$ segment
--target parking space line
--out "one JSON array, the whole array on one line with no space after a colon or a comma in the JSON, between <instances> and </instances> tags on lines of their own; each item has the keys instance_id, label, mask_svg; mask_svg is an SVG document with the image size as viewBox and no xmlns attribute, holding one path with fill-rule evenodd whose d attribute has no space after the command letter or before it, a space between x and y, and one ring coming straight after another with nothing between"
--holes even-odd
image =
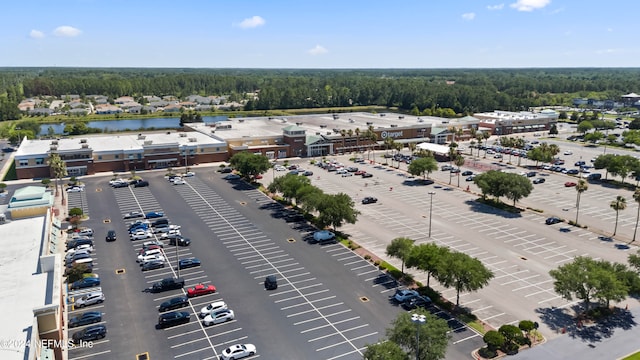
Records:
<instances>
[{"instance_id":1,"label":"parking space line","mask_svg":"<svg viewBox=\"0 0 640 360\"><path fill-rule=\"evenodd\" d=\"M320 320L327 317L332 316L338 315L344 313L352 311L351 309L347 309L330 315L325 316L321 316L294 323L293 325L299 325L313 321ZM332 322L329 322L329 325L333 327L334 327Z\"/></svg>"},{"instance_id":2,"label":"parking space line","mask_svg":"<svg viewBox=\"0 0 640 360\"><path fill-rule=\"evenodd\" d=\"M174 358L180 358L186 356L187 356L203 351L211 349L208 347L204 348L199 349L184 353L180 354L174 356Z\"/></svg>"},{"instance_id":3,"label":"parking space line","mask_svg":"<svg viewBox=\"0 0 640 360\"><path fill-rule=\"evenodd\" d=\"M491 305L487 306L486 306L482 308L476 309L470 312L473 313L478 312L492 308L494 307Z\"/></svg>"},{"instance_id":4,"label":"parking space line","mask_svg":"<svg viewBox=\"0 0 640 360\"><path fill-rule=\"evenodd\" d=\"M345 266L361 262L363 259L358 256L358 260L353 261L346 263L342 264ZM340 261L339 258L338 261Z\"/></svg>"},{"instance_id":5,"label":"parking space line","mask_svg":"<svg viewBox=\"0 0 640 360\"><path fill-rule=\"evenodd\" d=\"M523 281L540 276L540 274L536 274L523 278L517 278L513 280L503 283L499 284L503 286L513 283ZM516 290L511 290L514 291Z\"/></svg>"},{"instance_id":6,"label":"parking space line","mask_svg":"<svg viewBox=\"0 0 640 360\"><path fill-rule=\"evenodd\" d=\"M197 338L189 341L178 343L180 344L173 345L169 347L174 349L177 348L194 343L207 340L206 336L205 338Z\"/></svg>"},{"instance_id":7,"label":"parking space line","mask_svg":"<svg viewBox=\"0 0 640 360\"><path fill-rule=\"evenodd\" d=\"M90 357L92 357L109 353L111 352L111 350L108 350L100 352L74 357L69 357L68 360L75 360L84 359ZM74 348L69 348L69 350L72 350L76 348ZM76 347L79 348L84 348L82 347Z\"/></svg>"},{"instance_id":8,"label":"parking space line","mask_svg":"<svg viewBox=\"0 0 640 360\"><path fill-rule=\"evenodd\" d=\"M375 272L379 272L379 269L375 268L373 269L372 270L361 273L358 273L355 275L360 276L368 274Z\"/></svg>"},{"instance_id":9,"label":"parking space line","mask_svg":"<svg viewBox=\"0 0 640 360\"><path fill-rule=\"evenodd\" d=\"M498 313L500 314L496 314L486 318L482 319L482 321L483 321L487 322L485 321L501 316L506 314L504 313Z\"/></svg>"},{"instance_id":10,"label":"parking space line","mask_svg":"<svg viewBox=\"0 0 640 360\"><path fill-rule=\"evenodd\" d=\"M495 280L506 277L510 276L513 277L513 276L518 274L523 273L529 272L529 270L528 269L524 269L516 272L511 273L507 273L499 276L494 277L494 281Z\"/></svg>"},{"instance_id":11,"label":"parking space line","mask_svg":"<svg viewBox=\"0 0 640 360\"><path fill-rule=\"evenodd\" d=\"M215 347L225 346L224 345L232 343L236 343L247 338L247 336L243 336L243 337L236 338L228 341L217 344L216 343Z\"/></svg>"},{"instance_id":12,"label":"parking space line","mask_svg":"<svg viewBox=\"0 0 640 360\"><path fill-rule=\"evenodd\" d=\"M361 266L349 269L350 271L354 271L360 269L368 267L372 267L373 265L369 263L367 263ZM364 261L366 260L361 260Z\"/></svg>"},{"instance_id":13,"label":"parking space line","mask_svg":"<svg viewBox=\"0 0 640 360\"><path fill-rule=\"evenodd\" d=\"M467 340L480 336L478 333L474 333L474 334L467 337L453 342L454 345Z\"/></svg>"},{"instance_id":14,"label":"parking space line","mask_svg":"<svg viewBox=\"0 0 640 360\"><path fill-rule=\"evenodd\" d=\"M296 316L304 314L311 312L313 312L317 309L310 309L308 310L303 311L296 313L290 314L286 316L287 318ZM336 303L329 305L328 305L321 307L317 307L318 310L320 310L331 307L343 305L344 303L342 302L338 302L340 303Z\"/></svg>"}]
</instances>

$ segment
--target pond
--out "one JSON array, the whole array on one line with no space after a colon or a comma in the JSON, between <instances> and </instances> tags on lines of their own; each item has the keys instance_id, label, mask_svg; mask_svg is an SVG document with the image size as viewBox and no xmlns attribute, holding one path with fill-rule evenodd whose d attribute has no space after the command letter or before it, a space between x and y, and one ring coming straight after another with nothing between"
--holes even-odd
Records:
<instances>
[{"instance_id":1,"label":"pond","mask_svg":"<svg viewBox=\"0 0 640 360\"><path fill-rule=\"evenodd\" d=\"M174 118L162 117L160 118L130 119L124 119L97 121L91 121L87 122L87 126L91 128L96 128L105 131L113 132L129 130L150 129L174 129L180 127L180 118ZM49 127L53 129L54 134L62 135L64 132L65 123L61 123L57 124L44 124L40 126L40 135L47 135L49 131ZM228 116L203 116L203 122L210 123L227 120Z\"/></svg>"}]
</instances>

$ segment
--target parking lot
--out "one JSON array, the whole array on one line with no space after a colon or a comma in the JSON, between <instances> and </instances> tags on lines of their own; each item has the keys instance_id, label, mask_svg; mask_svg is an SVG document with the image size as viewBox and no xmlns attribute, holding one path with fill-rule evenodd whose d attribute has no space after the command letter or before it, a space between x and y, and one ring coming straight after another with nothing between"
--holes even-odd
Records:
<instances>
[{"instance_id":1,"label":"parking lot","mask_svg":"<svg viewBox=\"0 0 640 360\"><path fill-rule=\"evenodd\" d=\"M109 328L107 338L95 342L92 348L84 347L70 350L69 359L111 359L146 354L152 358L217 358L221 350L235 343L254 343L258 349L257 357L311 358L318 359L360 359L366 345L378 341L401 308L389 300L398 284L370 263L339 244L315 245L305 243L314 229L300 221L287 222L279 216L286 210L243 182L224 182L219 174L211 173L187 179L186 185L172 186L157 173L144 178L151 180L151 187L111 189L106 183L107 179L87 178L85 192L68 193L70 203L80 202L91 211L91 218L82 224L96 230L96 271L103 281L100 287L106 297L105 302L82 309L70 308L70 316L94 309L104 313L103 323ZM187 247L164 246L164 255L171 266L143 272L135 259L143 241L129 241L126 224L134 220L123 220L122 215L132 211L163 211L173 224L180 224L183 235L192 239L192 245ZM153 283L167 277L177 277L176 260L195 256L202 260L202 266L179 271L185 282L185 290L198 284L216 285L217 293L191 298L189 307L176 310L191 312L189 323L160 330L156 329L159 303L185 293L180 290L157 293L145 292ZM451 323L454 346L449 351L451 358L468 353L482 341L479 336L446 314L433 310ZM236 315L233 321L207 327L203 326L197 315L202 307L219 300L225 301ZM265 291L262 285L266 275L277 275L279 285L277 290ZM118 240L107 244L103 239L107 229L116 229ZM80 294L72 292L69 301Z\"/></svg>"},{"instance_id":2,"label":"parking lot","mask_svg":"<svg viewBox=\"0 0 640 360\"><path fill-rule=\"evenodd\" d=\"M489 286L476 293L461 293L461 303L482 320L497 328L504 324L515 324L524 318L539 321L540 313L570 307L577 303L564 300L555 292L548 271L571 260L576 256L585 255L625 263L628 251L634 251L629 247L615 246L602 240L602 235L583 229L569 228L567 224L544 225L545 215L534 212L525 212L519 215L508 214L477 203L477 195L457 187L457 175L451 179L452 185L448 184L449 173L439 171L431 176L438 181L432 185L417 185L406 173L387 167L365 163L356 165L373 174L372 178L364 179L358 176L344 178L301 161L301 167L314 169L312 183L329 193L343 192L351 196L362 213L356 225L346 224L342 229L357 243L383 257L387 245L395 237L410 237L418 244L431 241L480 259L495 275ZM560 191L565 190L561 176L552 174L544 185L549 189L542 198L555 199L555 206L566 206L571 202L575 208L575 190L567 188L566 195L554 196L551 186L560 185ZM605 195L595 186L582 196L585 204L602 204ZM455 301L455 290L441 288L432 278L431 285L446 297ZM552 336L557 332L553 325L541 323L544 335ZM376 196L379 201L374 204L363 205L359 202L366 196ZM417 280L426 283L426 276L417 273ZM595 198L585 200L591 190ZM387 259L399 267L398 259ZM344 164L348 162L347 157L342 157Z\"/></svg>"}]
</instances>

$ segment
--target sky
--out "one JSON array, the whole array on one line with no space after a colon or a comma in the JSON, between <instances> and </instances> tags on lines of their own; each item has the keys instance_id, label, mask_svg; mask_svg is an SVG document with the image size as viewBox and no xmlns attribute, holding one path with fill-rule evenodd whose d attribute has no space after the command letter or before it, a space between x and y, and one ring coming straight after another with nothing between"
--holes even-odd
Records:
<instances>
[{"instance_id":1,"label":"sky","mask_svg":"<svg viewBox=\"0 0 640 360\"><path fill-rule=\"evenodd\" d=\"M3 2L0 12L0 67L147 67L196 68L519 68L580 67L640 67L640 50L638 40L637 15L640 11L640 2L632 0L412 0L381 1L377 0L126 0L32 0Z\"/></svg>"}]
</instances>

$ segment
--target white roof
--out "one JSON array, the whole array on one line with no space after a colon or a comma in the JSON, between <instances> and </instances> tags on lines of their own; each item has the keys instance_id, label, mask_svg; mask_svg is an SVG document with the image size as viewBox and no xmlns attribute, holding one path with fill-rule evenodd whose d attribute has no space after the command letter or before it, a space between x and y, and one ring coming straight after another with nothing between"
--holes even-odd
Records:
<instances>
[{"instance_id":1,"label":"white roof","mask_svg":"<svg viewBox=\"0 0 640 360\"><path fill-rule=\"evenodd\" d=\"M431 151L434 153L441 154L449 154L449 148L448 146L432 143L424 142L416 145L417 148L426 150Z\"/></svg>"},{"instance_id":2,"label":"white roof","mask_svg":"<svg viewBox=\"0 0 640 360\"><path fill-rule=\"evenodd\" d=\"M47 273L38 274L38 267L44 222L45 216L8 221L0 226L0 249L0 261L3 269L0 273L0 308L11 310L5 311L3 324L0 328L0 339L10 339L26 343L28 332L24 330L32 328L34 321L33 309L45 305L47 294ZM2 360L23 360L25 348L20 346L13 348L4 348L2 352Z\"/></svg>"}]
</instances>

